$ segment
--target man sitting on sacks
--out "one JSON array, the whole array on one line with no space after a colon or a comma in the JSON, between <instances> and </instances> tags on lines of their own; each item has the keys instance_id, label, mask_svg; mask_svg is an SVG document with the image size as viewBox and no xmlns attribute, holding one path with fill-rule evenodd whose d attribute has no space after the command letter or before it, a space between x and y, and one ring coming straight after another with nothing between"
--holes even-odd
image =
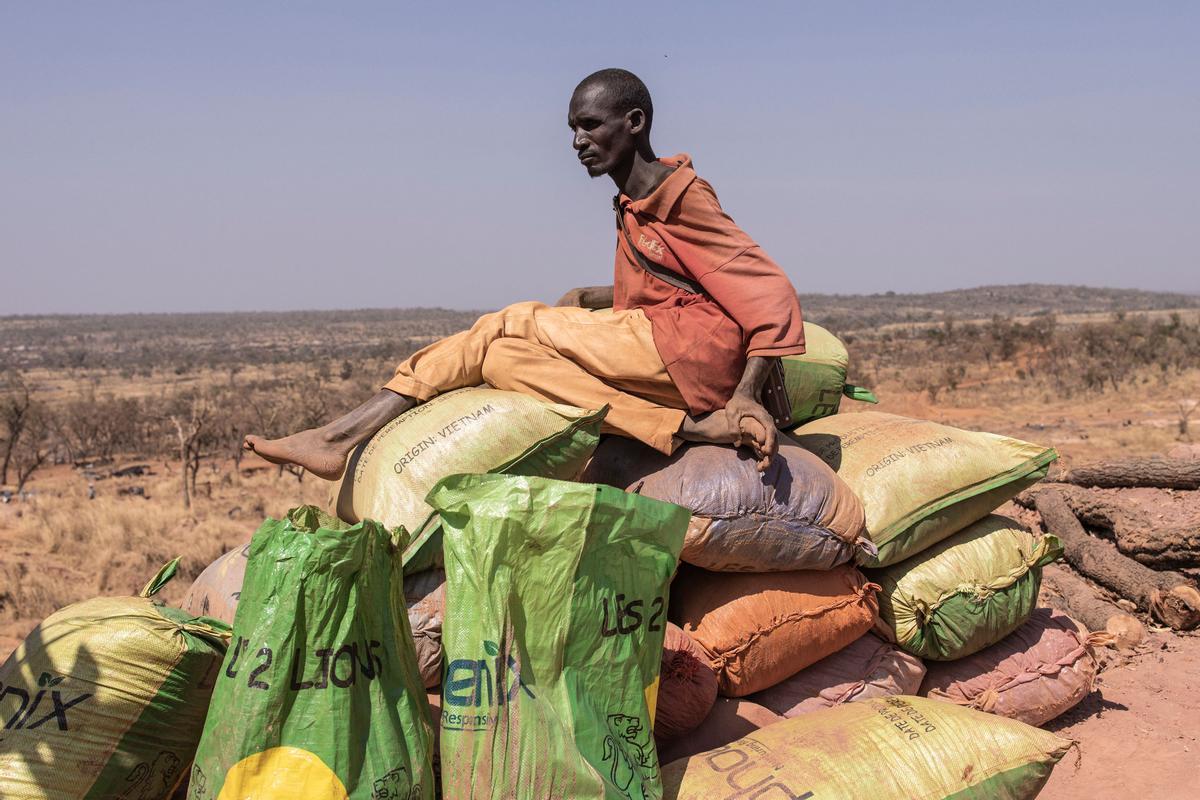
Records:
<instances>
[{"instance_id":1,"label":"man sitting on sacks","mask_svg":"<svg viewBox=\"0 0 1200 800\"><path fill-rule=\"evenodd\" d=\"M481 317L470 329L429 345L399 365L385 388L358 408L326 425L274 440L248 435L243 446L273 463L296 463L321 478L333 480L342 474L349 453L399 414L446 391L483 384L585 409L609 408L603 431L639 440L668 455L683 441L734 443L751 447L763 470L777 450L774 419L759 401L759 393L774 357L804 353L803 325L795 290L781 268L723 211L711 186L696 175L688 154L658 159L649 143L653 109L647 86L628 70L604 69L585 78L572 93L568 119L577 156L591 177L610 175L619 192L613 203L618 215L614 286L572 289L553 308L537 302L519 303ZM614 311L600 315L589 310L610 306Z\"/></svg>"}]
</instances>

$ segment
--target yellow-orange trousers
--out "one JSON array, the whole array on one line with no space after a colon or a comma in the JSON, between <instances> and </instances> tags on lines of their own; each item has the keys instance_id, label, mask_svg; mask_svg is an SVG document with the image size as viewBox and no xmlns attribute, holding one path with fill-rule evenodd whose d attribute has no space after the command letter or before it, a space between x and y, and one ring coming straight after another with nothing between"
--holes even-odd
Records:
<instances>
[{"instance_id":1,"label":"yellow-orange trousers","mask_svg":"<svg viewBox=\"0 0 1200 800\"><path fill-rule=\"evenodd\" d=\"M603 430L641 441L668 455L680 441L675 436L685 416L686 404L670 377L654 343L650 323L641 309L597 313L576 307L553 307L526 301L483 316L469 329L431 344L401 363L385 388L424 402L440 393L485 382L499 389L515 391L553 402L589 409L610 406Z\"/></svg>"}]
</instances>

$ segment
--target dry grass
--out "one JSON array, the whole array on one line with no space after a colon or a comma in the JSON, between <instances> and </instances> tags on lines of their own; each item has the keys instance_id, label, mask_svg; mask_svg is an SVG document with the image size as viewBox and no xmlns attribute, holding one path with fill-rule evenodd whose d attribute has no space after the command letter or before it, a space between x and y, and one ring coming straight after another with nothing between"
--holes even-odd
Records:
<instances>
[{"instance_id":1,"label":"dry grass","mask_svg":"<svg viewBox=\"0 0 1200 800\"><path fill-rule=\"evenodd\" d=\"M249 538L266 516L280 516L290 507L304 503L325 504L328 484L310 477L299 483L291 475L263 467L245 475L234 472L232 462L211 462L203 467L198 482L199 495L190 514L183 511L179 497L177 468L171 475L163 465L156 465L157 474L144 478L117 479L96 483L97 498L88 500L87 481L74 471L63 467L45 472L32 485L38 494L26 502L0 506L0 547L6 555L0 565L0 658L4 656L42 617L64 606L93 596L135 594L164 562L182 555L180 574L160 594L167 603L179 603L191 582L213 559ZM148 497L118 495L118 489L143 486Z\"/></svg>"},{"instance_id":2,"label":"dry grass","mask_svg":"<svg viewBox=\"0 0 1200 800\"><path fill-rule=\"evenodd\" d=\"M881 401L877 407L844 400L842 412L873 408L895 414L934 420L955 426L1004 434L1056 447L1065 461L1078 463L1136 455L1162 454L1179 442L1180 401L1200 399L1200 369L1191 369L1175 377L1164 387L1150 371L1115 390L1063 394L1016 379L1006 369L971 365L969 372L974 378L955 390L944 390L933 403L926 393L908 388L902 378L885 378L874 386Z\"/></svg>"}]
</instances>

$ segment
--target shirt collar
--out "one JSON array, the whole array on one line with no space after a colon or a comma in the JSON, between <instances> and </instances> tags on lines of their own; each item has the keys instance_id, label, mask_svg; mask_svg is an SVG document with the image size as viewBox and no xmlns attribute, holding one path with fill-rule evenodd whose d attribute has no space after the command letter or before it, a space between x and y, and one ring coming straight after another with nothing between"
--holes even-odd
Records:
<instances>
[{"instance_id":1,"label":"shirt collar","mask_svg":"<svg viewBox=\"0 0 1200 800\"><path fill-rule=\"evenodd\" d=\"M677 155L659 159L659 162L676 169L646 197L639 200L632 200L622 193L619 199L622 205L628 203L630 212L652 216L660 221L665 221L671 209L679 198L696 177L690 156L684 152Z\"/></svg>"}]
</instances>

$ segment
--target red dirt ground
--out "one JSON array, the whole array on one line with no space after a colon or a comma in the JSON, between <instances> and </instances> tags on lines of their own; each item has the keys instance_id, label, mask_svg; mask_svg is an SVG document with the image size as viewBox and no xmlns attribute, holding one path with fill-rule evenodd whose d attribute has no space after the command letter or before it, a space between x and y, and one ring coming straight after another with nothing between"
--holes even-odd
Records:
<instances>
[{"instance_id":1,"label":"red dirt ground","mask_svg":"<svg viewBox=\"0 0 1200 800\"><path fill-rule=\"evenodd\" d=\"M1060 763L1039 798L1043 800L1106 800L1110 798L1138 798L1142 800L1181 800L1200 797L1200 636L1159 633L1149 638L1138 654L1125 658L1105 649L1100 653L1109 663L1098 678L1096 690L1074 709L1045 727L1080 742L1078 768L1075 755L1069 753Z\"/></svg>"}]
</instances>

